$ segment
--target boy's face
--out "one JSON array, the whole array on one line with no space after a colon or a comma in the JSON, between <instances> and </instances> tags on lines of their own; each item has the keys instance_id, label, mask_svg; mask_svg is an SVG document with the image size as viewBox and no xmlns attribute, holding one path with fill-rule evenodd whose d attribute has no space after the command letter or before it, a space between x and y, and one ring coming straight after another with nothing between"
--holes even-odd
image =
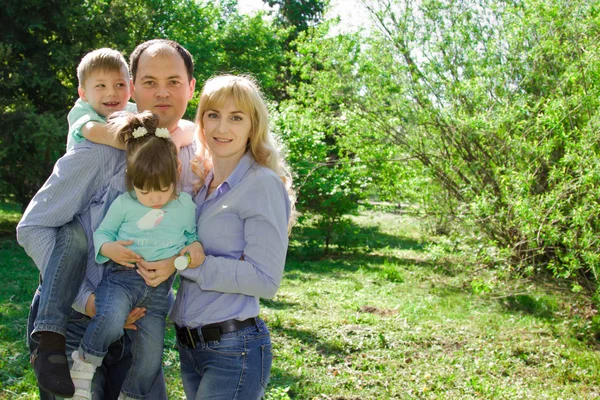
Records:
<instances>
[{"instance_id":1,"label":"boy's face","mask_svg":"<svg viewBox=\"0 0 600 400\"><path fill-rule=\"evenodd\" d=\"M188 102L193 96L195 85L195 79L189 80L183 59L175 50L170 50L156 54L152 54L148 50L140 55L135 82L132 82L132 95L137 105L138 111L149 110L159 117L159 126L164 127L172 131L178 126L179 121L184 115Z\"/></svg>"},{"instance_id":2,"label":"boy's face","mask_svg":"<svg viewBox=\"0 0 600 400\"><path fill-rule=\"evenodd\" d=\"M85 81L83 87L79 87L78 91L80 98L88 103L101 116L106 117L110 114L116 111L123 111L126 107L127 103L130 98L130 91L128 74L127 70L124 66L121 70L96 70L91 72Z\"/></svg>"}]
</instances>

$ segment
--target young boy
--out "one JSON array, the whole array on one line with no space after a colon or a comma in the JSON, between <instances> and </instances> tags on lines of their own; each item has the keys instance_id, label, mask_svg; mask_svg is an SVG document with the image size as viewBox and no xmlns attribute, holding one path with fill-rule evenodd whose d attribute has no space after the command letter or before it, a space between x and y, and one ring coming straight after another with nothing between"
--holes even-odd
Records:
<instances>
[{"instance_id":1,"label":"young boy","mask_svg":"<svg viewBox=\"0 0 600 400\"><path fill-rule=\"evenodd\" d=\"M132 112L137 112L136 104L129 103L130 95L130 88L129 73L126 61L120 52L105 47L86 54L81 61L77 69L77 74L79 83L78 90L79 98L68 115L69 131L67 142L67 151L71 151L75 144L83 141L84 139L122 149L124 147L106 129L106 117L113 112L126 110Z\"/></svg>"},{"instance_id":2,"label":"young boy","mask_svg":"<svg viewBox=\"0 0 600 400\"><path fill-rule=\"evenodd\" d=\"M88 249L86 235L77 219L60 228L52 254L44 270L40 304L32 335L40 343L37 350L30 358L40 387L56 395L64 397L72 397L74 389L66 356L65 333L73 302L83 279L86 263ZM106 117L113 112L127 110L136 111L136 105L130 102L130 80L128 66L122 54L114 49L102 48L86 54L81 61L77 69L79 98L68 115L69 129L67 144L67 152L78 151L74 146L85 139L118 148L122 148L121 143L105 128Z\"/></svg>"}]
</instances>

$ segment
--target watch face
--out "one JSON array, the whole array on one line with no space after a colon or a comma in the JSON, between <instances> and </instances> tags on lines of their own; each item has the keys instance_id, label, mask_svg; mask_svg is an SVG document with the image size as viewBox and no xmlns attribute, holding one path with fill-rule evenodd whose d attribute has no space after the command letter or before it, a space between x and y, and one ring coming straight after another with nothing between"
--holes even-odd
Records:
<instances>
[{"instance_id":1,"label":"watch face","mask_svg":"<svg viewBox=\"0 0 600 400\"><path fill-rule=\"evenodd\" d=\"M175 259L174 264L176 269L179 270L183 270L187 268L189 263L188 257L184 255L185 256L180 256Z\"/></svg>"}]
</instances>

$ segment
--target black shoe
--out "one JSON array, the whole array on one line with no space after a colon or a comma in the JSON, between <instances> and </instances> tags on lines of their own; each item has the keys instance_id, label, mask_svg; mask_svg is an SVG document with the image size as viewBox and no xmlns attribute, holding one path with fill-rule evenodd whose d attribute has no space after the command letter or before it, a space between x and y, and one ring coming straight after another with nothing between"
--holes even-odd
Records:
<instances>
[{"instance_id":1,"label":"black shoe","mask_svg":"<svg viewBox=\"0 0 600 400\"><path fill-rule=\"evenodd\" d=\"M30 360L32 365L39 385L42 389L60 397L69 398L73 397L75 389L70 375L69 366L66 355L63 350L40 351L36 348L32 354Z\"/></svg>"}]
</instances>

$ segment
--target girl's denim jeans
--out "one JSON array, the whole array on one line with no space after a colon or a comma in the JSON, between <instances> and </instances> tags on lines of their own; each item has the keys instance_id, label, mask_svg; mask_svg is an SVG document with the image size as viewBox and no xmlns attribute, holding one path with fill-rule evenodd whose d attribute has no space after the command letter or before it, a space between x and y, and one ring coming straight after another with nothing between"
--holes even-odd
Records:
<instances>
[{"instance_id":1,"label":"girl's denim jeans","mask_svg":"<svg viewBox=\"0 0 600 400\"><path fill-rule=\"evenodd\" d=\"M161 371L166 318L169 308L169 294L175 274L157 287L149 287L134 269L119 266L113 263L112 267L106 272L96 291L96 314L92 319L81 342L80 353L85 360L97 366L101 365L111 343L118 340L124 333L123 326L131 310L136 307L146 307L146 315L136 322L137 330L126 330L131 339L132 365L128 372L122 387L121 392L129 398L142 399L147 398L156 376Z\"/></svg>"}]
</instances>

